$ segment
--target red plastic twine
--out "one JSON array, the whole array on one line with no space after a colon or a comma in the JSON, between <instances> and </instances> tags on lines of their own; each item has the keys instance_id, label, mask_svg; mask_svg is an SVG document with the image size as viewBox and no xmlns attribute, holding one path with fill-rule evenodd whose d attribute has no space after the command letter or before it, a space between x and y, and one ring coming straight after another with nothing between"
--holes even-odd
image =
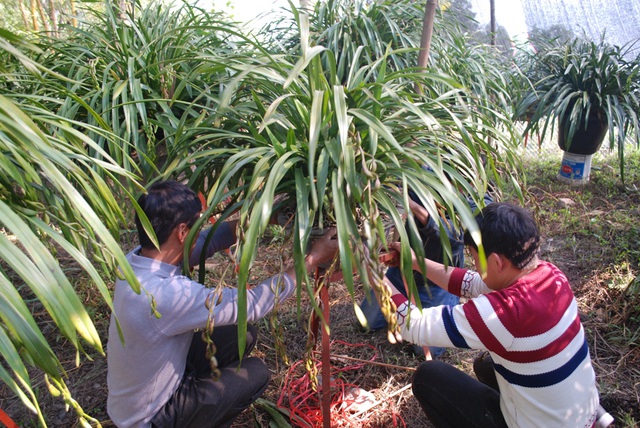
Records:
<instances>
[{"instance_id":1,"label":"red plastic twine","mask_svg":"<svg viewBox=\"0 0 640 428\"><path fill-rule=\"evenodd\" d=\"M355 384L345 383L343 373L359 369L377 359L377 350L373 345L361 343L353 344L338 340L331 341L324 326L319 326L320 320L318 316L314 314L311 321L310 331L316 343L319 327L322 331L322 361L312 358L312 362L318 373L322 374L321 385L316 385L322 391L329 390L329 394L319 394L319 391L314 389L310 373L306 370L303 359L290 366L284 380L284 384L277 403L279 408L288 410L291 424L296 427L315 428L327 427L330 421L331 428L360 426L362 421L358 414L351 413L348 408L354 399L345 398L350 388L358 388ZM339 368L331 364L329 349L336 344L351 347L368 347L373 351L370 359ZM323 316L329 323L329 300L327 284L320 291ZM393 411L393 426L398 426L398 421L406 428L405 421ZM398 257L396 252L388 255L389 261ZM316 270L315 279L318 284L320 272ZM330 412L326 411L329 406Z\"/></svg>"},{"instance_id":2,"label":"red plastic twine","mask_svg":"<svg viewBox=\"0 0 640 428\"><path fill-rule=\"evenodd\" d=\"M291 365L285 377L283 388L278 399L277 406L287 410L290 414L290 422L294 427L319 428L323 426L322 404L317 391L313 389L310 374L306 371L303 359ZM362 420L348 410L349 400L344 398L349 389L358 387L345 381L345 372L358 370L367 364L367 362L358 362L341 367L331 366L330 386L331 394L331 427L352 427L361 425ZM331 346L340 345L353 348L359 348L366 347L372 349L372 356L367 360L373 363L377 358L377 350L374 346L362 343L353 344L338 340L332 340ZM312 357L313 362L317 368L318 373L323 373L323 363ZM405 425L401 417L394 414L394 426Z\"/></svg>"},{"instance_id":3,"label":"red plastic twine","mask_svg":"<svg viewBox=\"0 0 640 428\"><path fill-rule=\"evenodd\" d=\"M20 428L1 408L0 410L0 422L6 426L6 428Z\"/></svg>"}]
</instances>

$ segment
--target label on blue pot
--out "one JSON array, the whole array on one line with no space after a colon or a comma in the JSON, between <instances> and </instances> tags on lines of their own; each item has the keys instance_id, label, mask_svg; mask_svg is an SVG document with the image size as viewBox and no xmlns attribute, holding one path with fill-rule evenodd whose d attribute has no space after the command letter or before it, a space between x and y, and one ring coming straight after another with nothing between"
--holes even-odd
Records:
<instances>
[{"instance_id":1,"label":"label on blue pot","mask_svg":"<svg viewBox=\"0 0 640 428\"><path fill-rule=\"evenodd\" d=\"M575 180L584 180L589 178L591 156L574 154L565 152L562 161L559 176Z\"/></svg>"}]
</instances>

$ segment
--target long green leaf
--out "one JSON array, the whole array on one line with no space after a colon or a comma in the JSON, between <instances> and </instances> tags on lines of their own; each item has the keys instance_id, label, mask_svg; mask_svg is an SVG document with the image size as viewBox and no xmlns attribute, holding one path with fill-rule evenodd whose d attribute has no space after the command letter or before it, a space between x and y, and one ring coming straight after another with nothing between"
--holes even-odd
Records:
<instances>
[{"instance_id":1,"label":"long green leaf","mask_svg":"<svg viewBox=\"0 0 640 428\"><path fill-rule=\"evenodd\" d=\"M45 307L64 335L77 347L78 345L76 331L92 346L102 352L102 348L99 336L87 313L70 283L60 268L59 264L28 226L4 202L0 201L0 212L3 226L10 230L24 246L31 259L21 252L0 234L0 246L6 262L26 281Z\"/></svg>"}]
</instances>

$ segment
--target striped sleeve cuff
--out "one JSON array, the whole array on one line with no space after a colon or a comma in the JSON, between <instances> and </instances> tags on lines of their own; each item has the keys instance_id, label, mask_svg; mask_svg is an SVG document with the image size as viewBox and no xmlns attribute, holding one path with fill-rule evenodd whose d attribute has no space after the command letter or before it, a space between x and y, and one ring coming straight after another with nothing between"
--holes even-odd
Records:
<instances>
[{"instance_id":1,"label":"striped sleeve cuff","mask_svg":"<svg viewBox=\"0 0 640 428\"><path fill-rule=\"evenodd\" d=\"M461 296L461 290L464 277L468 269L460 268L455 267L450 277L448 285L448 292L457 296Z\"/></svg>"},{"instance_id":2,"label":"striped sleeve cuff","mask_svg":"<svg viewBox=\"0 0 640 428\"><path fill-rule=\"evenodd\" d=\"M401 306L404 303L408 301L407 297L399 293L391 296L392 301L393 301L397 308Z\"/></svg>"}]
</instances>

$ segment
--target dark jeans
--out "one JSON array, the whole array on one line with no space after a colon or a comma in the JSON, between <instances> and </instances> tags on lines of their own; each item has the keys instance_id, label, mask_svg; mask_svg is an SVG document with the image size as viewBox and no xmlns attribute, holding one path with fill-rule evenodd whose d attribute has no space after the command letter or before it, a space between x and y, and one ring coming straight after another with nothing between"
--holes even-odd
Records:
<instances>
[{"instance_id":1,"label":"dark jeans","mask_svg":"<svg viewBox=\"0 0 640 428\"><path fill-rule=\"evenodd\" d=\"M266 388L270 379L270 373L263 360L253 357L246 357L252 350L257 340L257 328L248 324L245 356L240 365L238 352L237 325L215 327L212 338L217 348L216 357L221 374L219 380L215 381L211 378L210 367L205 355L206 346L201 337L201 333L194 334L187 359L187 364L182 382L171 398L151 421L153 428L180 428L229 427L240 413L254 402Z\"/></svg>"},{"instance_id":2,"label":"dark jeans","mask_svg":"<svg viewBox=\"0 0 640 428\"><path fill-rule=\"evenodd\" d=\"M423 362L415 372L413 379L413 393L429 419L435 427L507 427L500 408L500 394L498 390L484 384L449 364L436 360ZM479 378L487 377L485 373L483 377L478 372ZM491 365L489 370L493 371Z\"/></svg>"}]
</instances>

